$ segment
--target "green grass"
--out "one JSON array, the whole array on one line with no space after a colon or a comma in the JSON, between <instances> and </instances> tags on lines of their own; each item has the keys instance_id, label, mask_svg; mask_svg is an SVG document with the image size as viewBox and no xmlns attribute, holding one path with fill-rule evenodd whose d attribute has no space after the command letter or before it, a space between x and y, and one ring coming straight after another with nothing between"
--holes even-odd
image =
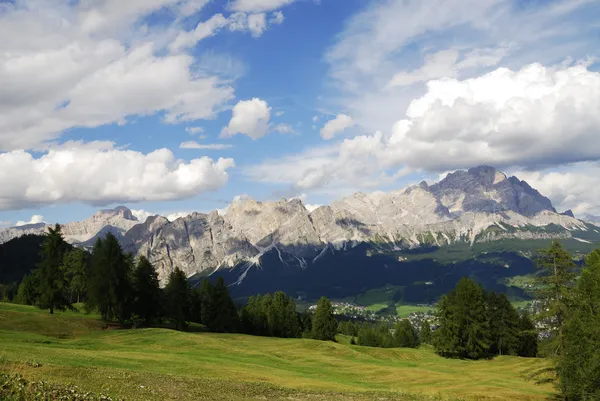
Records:
<instances>
[{"instance_id":1,"label":"green grass","mask_svg":"<svg viewBox=\"0 0 600 401\"><path fill-rule=\"evenodd\" d=\"M103 324L95 317L72 313L57 313L53 316L30 307L0 304L0 370L23 375L27 380L42 380L52 383L78 386L82 389L132 400L186 400L209 399L236 400L248 399L389 400L442 400L447 399L542 400L552 395L552 387L548 385L539 386L526 379L529 374L547 364L544 360L513 357L500 357L487 361L448 360L437 356L429 346L416 349L382 349L347 345L350 340L344 337L337 343L300 339L280 339L227 334L186 333L163 329L101 330Z\"/></svg>"},{"instance_id":2,"label":"green grass","mask_svg":"<svg viewBox=\"0 0 600 401\"><path fill-rule=\"evenodd\" d=\"M435 311L434 307L427 306L405 305L396 305L396 307L397 315L401 317L407 317L413 312L422 312Z\"/></svg>"}]
</instances>

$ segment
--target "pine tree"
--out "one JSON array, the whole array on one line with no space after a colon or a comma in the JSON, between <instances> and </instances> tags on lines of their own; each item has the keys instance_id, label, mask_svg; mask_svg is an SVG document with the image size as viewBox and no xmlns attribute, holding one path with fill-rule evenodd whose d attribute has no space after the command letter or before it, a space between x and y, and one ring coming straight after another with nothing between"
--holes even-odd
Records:
<instances>
[{"instance_id":1,"label":"pine tree","mask_svg":"<svg viewBox=\"0 0 600 401\"><path fill-rule=\"evenodd\" d=\"M560 340L562 352L558 360L557 371L559 382L559 387L564 398L568 400L595 400L600 399L600 250L595 250L586 258L586 265L582 272L572 297L569 311L564 316L564 326Z\"/></svg>"},{"instance_id":2,"label":"pine tree","mask_svg":"<svg viewBox=\"0 0 600 401\"><path fill-rule=\"evenodd\" d=\"M81 296L86 292L87 284L88 255L83 249L75 248L65 253L63 261L63 267L68 285L70 296L70 302L76 301L78 304L81 300Z\"/></svg>"},{"instance_id":3,"label":"pine tree","mask_svg":"<svg viewBox=\"0 0 600 401\"><path fill-rule=\"evenodd\" d=\"M557 355L561 352L560 346L564 323L568 312L570 301L570 295L574 286L576 274L574 273L575 265L570 254L565 250L556 239L548 249L540 251L537 261L537 266L540 271L536 279L536 287L535 294L537 299L541 301L542 305L541 311L537 316L538 320L549 327L553 333L552 354Z\"/></svg>"},{"instance_id":4,"label":"pine tree","mask_svg":"<svg viewBox=\"0 0 600 401\"><path fill-rule=\"evenodd\" d=\"M167 284L165 288L166 308L166 314L175 324L176 330L182 330L187 328L187 323L190 319L191 301L190 295L191 291L190 286L185 273L178 268L174 268L176 269L170 273Z\"/></svg>"},{"instance_id":5,"label":"pine tree","mask_svg":"<svg viewBox=\"0 0 600 401\"><path fill-rule=\"evenodd\" d=\"M396 324L395 329L394 337L396 346L400 347L411 348L417 348L419 345L419 340L418 335L416 331L413 327L411 323L408 319L404 319Z\"/></svg>"},{"instance_id":6,"label":"pine tree","mask_svg":"<svg viewBox=\"0 0 600 401\"><path fill-rule=\"evenodd\" d=\"M374 329L374 328L367 324L363 324L358 331L357 341L358 345L362 346L377 347L381 347L381 339L378 333Z\"/></svg>"},{"instance_id":7,"label":"pine tree","mask_svg":"<svg viewBox=\"0 0 600 401\"><path fill-rule=\"evenodd\" d=\"M488 294L488 319L491 341L490 352L493 354L507 355L516 353L518 345L519 321L519 315L504 293L497 294L493 291Z\"/></svg>"},{"instance_id":8,"label":"pine tree","mask_svg":"<svg viewBox=\"0 0 600 401\"><path fill-rule=\"evenodd\" d=\"M337 322L333 314L333 308L330 301L325 297L321 297L317 304L317 306L312 323L312 330L313 338L318 340L335 341L335 337L337 330Z\"/></svg>"},{"instance_id":9,"label":"pine tree","mask_svg":"<svg viewBox=\"0 0 600 401\"><path fill-rule=\"evenodd\" d=\"M133 312L142 319L145 324L149 324L160 315L161 299L161 291L157 273L154 267L146 257L141 256L133 273L133 289L134 293L133 308Z\"/></svg>"},{"instance_id":10,"label":"pine tree","mask_svg":"<svg viewBox=\"0 0 600 401\"><path fill-rule=\"evenodd\" d=\"M517 355L524 357L536 357L538 353L538 333L533 322L528 312L524 311L520 317L518 331L518 336Z\"/></svg>"},{"instance_id":11,"label":"pine tree","mask_svg":"<svg viewBox=\"0 0 600 401\"><path fill-rule=\"evenodd\" d=\"M43 309L49 309L51 314L56 310L64 310L72 307L67 296L67 284L63 267L63 260L68 247L62 236L60 225L56 224L54 228L49 228L43 243L41 253L42 257L37 274L39 279L38 298L38 305Z\"/></svg>"},{"instance_id":12,"label":"pine tree","mask_svg":"<svg viewBox=\"0 0 600 401\"><path fill-rule=\"evenodd\" d=\"M28 305L35 305L39 297L39 288L40 288L38 271L34 271L34 272L25 276L18 287L17 302Z\"/></svg>"},{"instance_id":13,"label":"pine tree","mask_svg":"<svg viewBox=\"0 0 600 401\"><path fill-rule=\"evenodd\" d=\"M193 288L191 291L190 300L191 304L190 315L190 321L195 323L202 324L202 295L201 290L197 288Z\"/></svg>"},{"instance_id":14,"label":"pine tree","mask_svg":"<svg viewBox=\"0 0 600 401\"><path fill-rule=\"evenodd\" d=\"M420 342L424 344L431 344L432 340L432 334L431 327L428 321L427 320L423 320L420 325L419 338Z\"/></svg>"},{"instance_id":15,"label":"pine tree","mask_svg":"<svg viewBox=\"0 0 600 401\"><path fill-rule=\"evenodd\" d=\"M210 327L213 323L216 317L216 308L214 304L213 289L211 282L206 279L203 280L199 291L201 300L201 318L202 322L205 326Z\"/></svg>"},{"instance_id":16,"label":"pine tree","mask_svg":"<svg viewBox=\"0 0 600 401\"><path fill-rule=\"evenodd\" d=\"M122 324L130 317L133 298L133 292L131 280L132 260L131 256L125 255L117 239L112 233L108 233L104 239L98 239L93 249L91 261L90 273L87 280L88 298L85 303L88 310L97 309L104 320L117 320Z\"/></svg>"},{"instance_id":17,"label":"pine tree","mask_svg":"<svg viewBox=\"0 0 600 401\"><path fill-rule=\"evenodd\" d=\"M483 358L488 355L488 350L491 345L486 306L486 294L483 288L470 279L463 278L458 283L455 289L447 296L443 296L438 305L438 317L440 326L434 337L434 345L438 353L445 356L454 356L462 358L475 359Z\"/></svg>"},{"instance_id":18,"label":"pine tree","mask_svg":"<svg viewBox=\"0 0 600 401\"><path fill-rule=\"evenodd\" d=\"M208 323L205 323L211 331L220 332L235 332L237 329L239 324L237 311L234 303L230 295L227 287L222 277L218 277L212 289L212 302L215 309L212 322Z\"/></svg>"}]
</instances>

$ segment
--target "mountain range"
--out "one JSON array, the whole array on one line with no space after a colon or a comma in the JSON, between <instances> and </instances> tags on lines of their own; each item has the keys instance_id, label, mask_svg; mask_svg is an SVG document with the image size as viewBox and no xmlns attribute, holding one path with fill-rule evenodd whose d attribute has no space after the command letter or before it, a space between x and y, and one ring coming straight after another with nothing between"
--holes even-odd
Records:
<instances>
[{"instance_id":1,"label":"mountain range","mask_svg":"<svg viewBox=\"0 0 600 401\"><path fill-rule=\"evenodd\" d=\"M450 173L438 183L429 185L425 182L392 192L357 193L309 211L300 199L261 202L251 199L235 200L225 212L196 213L171 221L162 216L153 216L141 223L125 206L100 211L85 221L64 224L63 230L66 240L77 246L90 247L97 238L111 232L117 236L126 251L145 256L155 265L163 282L174 267L180 267L189 277L201 277L217 272L225 277L240 295L261 290L285 289L308 296L319 291L336 292L339 297L369 288L360 284L372 281L374 285L406 281L401 276L412 276L410 264L415 255L429 252L433 263L437 263L435 253L443 249L468 248L473 252L483 244L522 243L519 257L523 257L532 245L531 241L545 241L558 238L585 249L600 239L600 228L574 217L571 211L559 213L548 199L525 182L488 166L480 166L469 170ZM27 233L43 233L45 224L0 229L0 243ZM428 282L435 281L439 273L422 276ZM333 268L341 263L351 267L359 261L362 267ZM355 276L350 284L346 276L351 273Z\"/></svg>"}]
</instances>

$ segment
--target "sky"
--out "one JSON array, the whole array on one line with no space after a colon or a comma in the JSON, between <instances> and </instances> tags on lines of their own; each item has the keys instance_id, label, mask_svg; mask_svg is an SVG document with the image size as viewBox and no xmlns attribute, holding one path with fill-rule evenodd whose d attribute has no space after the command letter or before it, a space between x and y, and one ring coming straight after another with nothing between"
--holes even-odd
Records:
<instances>
[{"instance_id":1,"label":"sky","mask_svg":"<svg viewBox=\"0 0 600 401\"><path fill-rule=\"evenodd\" d=\"M127 205L141 219L158 213L170 217L225 208L235 198L251 197L260 201L296 198L313 207L359 191L394 190L422 180L436 181L447 172L487 164L519 177L550 198L559 210L572 209L578 217L600 215L600 0L127 0L0 0L0 227L35 222L67 222L85 219L99 209Z\"/></svg>"}]
</instances>

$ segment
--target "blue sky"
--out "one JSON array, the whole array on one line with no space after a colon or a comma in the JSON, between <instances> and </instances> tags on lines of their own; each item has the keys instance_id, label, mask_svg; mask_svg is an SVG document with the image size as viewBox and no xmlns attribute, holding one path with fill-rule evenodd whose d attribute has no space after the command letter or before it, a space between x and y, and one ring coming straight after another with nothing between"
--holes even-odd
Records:
<instances>
[{"instance_id":1,"label":"blue sky","mask_svg":"<svg viewBox=\"0 0 600 401\"><path fill-rule=\"evenodd\" d=\"M132 0L126 3L115 0L13 0L0 3L0 72L0 223L6 226L29 221L66 222L86 218L98 209L125 204L141 215L159 213L164 215L224 208L235 196L250 196L259 200L299 197L307 204L323 204L356 191L392 190L424 179L432 181L453 170L487 163L519 176L551 198L559 209L571 208L579 215L600 215L600 79L598 58L600 1L590 0L547 1L519 0L376 0Z\"/></svg>"}]
</instances>

